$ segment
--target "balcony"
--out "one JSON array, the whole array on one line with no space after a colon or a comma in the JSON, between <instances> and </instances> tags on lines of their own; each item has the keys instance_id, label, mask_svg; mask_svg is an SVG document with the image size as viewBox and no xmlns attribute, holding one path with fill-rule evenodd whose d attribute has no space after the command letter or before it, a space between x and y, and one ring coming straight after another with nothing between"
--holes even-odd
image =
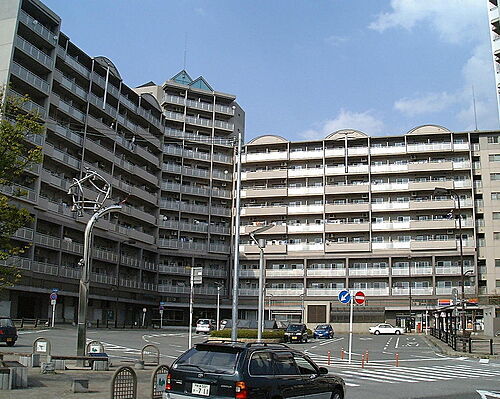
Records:
<instances>
[{"instance_id":1,"label":"balcony","mask_svg":"<svg viewBox=\"0 0 500 399\"><path fill-rule=\"evenodd\" d=\"M446 210L454 209L455 204L453 200L445 200L441 201L410 201L410 210L429 210L442 209Z\"/></svg>"},{"instance_id":2,"label":"balcony","mask_svg":"<svg viewBox=\"0 0 500 399\"><path fill-rule=\"evenodd\" d=\"M36 202L38 197L37 192L27 187L17 185L9 186L0 184L0 190L3 194L11 196L21 200L25 200L31 202Z\"/></svg>"},{"instance_id":3,"label":"balcony","mask_svg":"<svg viewBox=\"0 0 500 399\"><path fill-rule=\"evenodd\" d=\"M288 252L323 252L324 250L324 244L322 243L298 243L296 244L288 244Z\"/></svg>"},{"instance_id":4,"label":"balcony","mask_svg":"<svg viewBox=\"0 0 500 399\"><path fill-rule=\"evenodd\" d=\"M288 175L287 169L272 169L274 170L251 171L246 172L242 172L242 181L250 180L263 179L282 179L287 178L287 173Z\"/></svg>"},{"instance_id":5,"label":"balcony","mask_svg":"<svg viewBox=\"0 0 500 399\"><path fill-rule=\"evenodd\" d=\"M362 173L364 174L369 172L369 165L349 165L347 169L347 172L350 173Z\"/></svg>"},{"instance_id":6,"label":"balcony","mask_svg":"<svg viewBox=\"0 0 500 399\"><path fill-rule=\"evenodd\" d=\"M446 162L414 162L408 164L408 172L417 172L438 171L453 171L453 161L448 161Z\"/></svg>"},{"instance_id":7,"label":"balcony","mask_svg":"<svg viewBox=\"0 0 500 399\"><path fill-rule=\"evenodd\" d=\"M372 230L375 231L399 230L406 230L410 228L410 222L381 222L377 223L372 223Z\"/></svg>"},{"instance_id":8,"label":"balcony","mask_svg":"<svg viewBox=\"0 0 500 399\"><path fill-rule=\"evenodd\" d=\"M11 72L16 76L30 85L36 88L43 93L47 95L49 94L49 83L45 80L15 62L12 62L11 67Z\"/></svg>"},{"instance_id":9,"label":"balcony","mask_svg":"<svg viewBox=\"0 0 500 399\"><path fill-rule=\"evenodd\" d=\"M448 189L453 189L454 187L454 182L451 180L447 180L445 181L434 181L414 182L410 182L409 185L409 190L415 191L422 190L428 190L432 191L437 187L445 188Z\"/></svg>"},{"instance_id":10,"label":"balcony","mask_svg":"<svg viewBox=\"0 0 500 399\"><path fill-rule=\"evenodd\" d=\"M28 228L20 228L14 233L12 237L14 238L23 240L28 241L33 241L34 233L34 231L32 229Z\"/></svg>"},{"instance_id":11,"label":"balcony","mask_svg":"<svg viewBox=\"0 0 500 399\"><path fill-rule=\"evenodd\" d=\"M35 32L42 38L53 46L56 46L58 38L58 35L48 29L32 17L22 10L19 10L19 20L32 31Z\"/></svg>"},{"instance_id":12,"label":"balcony","mask_svg":"<svg viewBox=\"0 0 500 399\"><path fill-rule=\"evenodd\" d=\"M307 288L306 291L307 296L317 297L318 296L333 298L337 298L339 294L343 289L335 288Z\"/></svg>"},{"instance_id":13,"label":"balcony","mask_svg":"<svg viewBox=\"0 0 500 399\"><path fill-rule=\"evenodd\" d=\"M353 148L348 148L348 154L349 156L362 155L368 155L368 147L351 147Z\"/></svg>"},{"instance_id":14,"label":"balcony","mask_svg":"<svg viewBox=\"0 0 500 399\"><path fill-rule=\"evenodd\" d=\"M93 248L92 252L92 256L95 258L106 261L114 263L118 262L118 254L108 249L100 248Z\"/></svg>"},{"instance_id":15,"label":"balcony","mask_svg":"<svg viewBox=\"0 0 500 399\"><path fill-rule=\"evenodd\" d=\"M451 151L452 149L452 144L448 142L443 142L441 143L411 143L407 145L407 151L410 152L419 152L440 151Z\"/></svg>"},{"instance_id":16,"label":"balcony","mask_svg":"<svg viewBox=\"0 0 500 399\"><path fill-rule=\"evenodd\" d=\"M315 177L315 176L319 177L323 176L324 170L323 168L304 168L300 169L289 169L288 172L288 176L289 178L296 177L311 177L311 176Z\"/></svg>"},{"instance_id":17,"label":"balcony","mask_svg":"<svg viewBox=\"0 0 500 399\"><path fill-rule=\"evenodd\" d=\"M266 234L286 234L287 232L287 226L285 225L275 225L270 228L270 229L263 232L261 234L265 235ZM264 226L264 224L262 224L257 225L251 225L241 226L240 229L240 234L250 234L251 232L256 230Z\"/></svg>"},{"instance_id":18,"label":"balcony","mask_svg":"<svg viewBox=\"0 0 500 399\"><path fill-rule=\"evenodd\" d=\"M121 255L120 260L120 264L131 267L134 267L139 268L141 264L141 259L139 258L123 255Z\"/></svg>"},{"instance_id":19,"label":"balcony","mask_svg":"<svg viewBox=\"0 0 500 399\"><path fill-rule=\"evenodd\" d=\"M355 212L369 212L370 208L370 202L366 202L364 203L338 203L340 204L329 203L325 205L325 213L332 213Z\"/></svg>"},{"instance_id":20,"label":"balcony","mask_svg":"<svg viewBox=\"0 0 500 399\"><path fill-rule=\"evenodd\" d=\"M53 59L45 53L30 43L19 36L16 35L15 44L19 49L32 58L36 60L42 65L51 70L53 63Z\"/></svg>"},{"instance_id":21,"label":"balcony","mask_svg":"<svg viewBox=\"0 0 500 399\"><path fill-rule=\"evenodd\" d=\"M382 184L372 184L372 192L389 192L400 191L404 191L408 190L410 184L406 183L384 183Z\"/></svg>"},{"instance_id":22,"label":"balcony","mask_svg":"<svg viewBox=\"0 0 500 399\"><path fill-rule=\"evenodd\" d=\"M288 226L288 233L322 233L324 230L324 225L322 224L291 224L289 225Z\"/></svg>"},{"instance_id":23,"label":"balcony","mask_svg":"<svg viewBox=\"0 0 500 399\"><path fill-rule=\"evenodd\" d=\"M266 246L264 250L264 254L286 254L287 252L287 245L283 244L271 244ZM248 255L255 254L259 254L260 252L259 247L256 245L240 245L239 252L240 250L240 253L250 254Z\"/></svg>"},{"instance_id":24,"label":"balcony","mask_svg":"<svg viewBox=\"0 0 500 399\"><path fill-rule=\"evenodd\" d=\"M288 160L288 151L270 151L272 152L252 153L247 153L242 156L242 163L252 162L269 161L284 160Z\"/></svg>"},{"instance_id":25,"label":"balcony","mask_svg":"<svg viewBox=\"0 0 500 399\"><path fill-rule=\"evenodd\" d=\"M272 197L287 197L287 188L272 188L252 189L249 188L241 190L241 198L250 198L265 197L263 198Z\"/></svg>"},{"instance_id":26,"label":"balcony","mask_svg":"<svg viewBox=\"0 0 500 399\"><path fill-rule=\"evenodd\" d=\"M387 268L359 268L361 269L353 268L349 268L349 276L388 276L389 274L389 269Z\"/></svg>"},{"instance_id":27,"label":"balcony","mask_svg":"<svg viewBox=\"0 0 500 399\"><path fill-rule=\"evenodd\" d=\"M386 146L382 146L378 147L372 146L370 149L370 153L373 155L379 155L398 154L402 154L406 153L406 147L403 142L402 144L404 145Z\"/></svg>"},{"instance_id":28,"label":"balcony","mask_svg":"<svg viewBox=\"0 0 500 399\"><path fill-rule=\"evenodd\" d=\"M347 193L345 194L354 193L368 193L370 189L370 187L367 183L365 184L353 184L339 185L341 184L335 185L326 185L325 188L325 194L332 194Z\"/></svg>"},{"instance_id":29,"label":"balcony","mask_svg":"<svg viewBox=\"0 0 500 399\"><path fill-rule=\"evenodd\" d=\"M333 268L327 269L329 268L320 269L312 268L308 268L307 271L307 277L341 277L346 276L346 268Z\"/></svg>"},{"instance_id":30,"label":"balcony","mask_svg":"<svg viewBox=\"0 0 500 399\"><path fill-rule=\"evenodd\" d=\"M433 295L433 287L412 287L411 291L411 295L414 296ZM392 295L402 295L409 296L410 294L410 290L409 288L399 287L393 287L392 290Z\"/></svg>"},{"instance_id":31,"label":"balcony","mask_svg":"<svg viewBox=\"0 0 500 399\"><path fill-rule=\"evenodd\" d=\"M436 266L435 269L435 274L438 275L461 275L461 268L458 266L446 266L448 267L442 266ZM471 268L468 266L464 266L464 271L468 270Z\"/></svg>"},{"instance_id":32,"label":"balcony","mask_svg":"<svg viewBox=\"0 0 500 399\"><path fill-rule=\"evenodd\" d=\"M343 148L325 148L324 153L326 158L327 157L344 157L345 155L345 149Z\"/></svg>"},{"instance_id":33,"label":"balcony","mask_svg":"<svg viewBox=\"0 0 500 399\"><path fill-rule=\"evenodd\" d=\"M219 253L228 254L230 251L230 246L226 244L220 243L215 243L211 242L208 247L208 251L214 253Z\"/></svg>"},{"instance_id":34,"label":"balcony","mask_svg":"<svg viewBox=\"0 0 500 399\"><path fill-rule=\"evenodd\" d=\"M327 242L325 246L325 252L329 253L332 252L367 252L371 250L370 242L351 242L345 243Z\"/></svg>"},{"instance_id":35,"label":"balcony","mask_svg":"<svg viewBox=\"0 0 500 399\"><path fill-rule=\"evenodd\" d=\"M59 136L69 140L70 141L80 146L83 144L83 138L78 134L74 132L70 129L57 124L57 122L51 119L50 120L50 124L49 129L55 133Z\"/></svg>"},{"instance_id":36,"label":"balcony","mask_svg":"<svg viewBox=\"0 0 500 399\"><path fill-rule=\"evenodd\" d=\"M259 278L259 270L257 269L240 269L240 273L239 274L240 278Z\"/></svg>"},{"instance_id":37,"label":"balcony","mask_svg":"<svg viewBox=\"0 0 500 399\"><path fill-rule=\"evenodd\" d=\"M122 205L121 213L123 213L140 220L151 224L156 224L156 219L155 215L129 205Z\"/></svg>"},{"instance_id":38,"label":"balcony","mask_svg":"<svg viewBox=\"0 0 500 399\"><path fill-rule=\"evenodd\" d=\"M307 187L289 187L288 190L288 196L295 196L314 195L322 195L324 190L323 186L309 186Z\"/></svg>"},{"instance_id":39,"label":"balcony","mask_svg":"<svg viewBox=\"0 0 500 399\"><path fill-rule=\"evenodd\" d=\"M414 220L410 221L410 228L416 230L440 229L445 229L450 230L456 228L455 221L454 219L440 219L438 220Z\"/></svg>"},{"instance_id":40,"label":"balcony","mask_svg":"<svg viewBox=\"0 0 500 399\"><path fill-rule=\"evenodd\" d=\"M57 70L56 71L54 77L61 85L62 87L66 88L66 89L79 97L84 101L86 101L88 96L87 95L87 90L78 85L72 80L68 79L61 71Z\"/></svg>"},{"instance_id":41,"label":"balcony","mask_svg":"<svg viewBox=\"0 0 500 399\"><path fill-rule=\"evenodd\" d=\"M325 171L325 175L342 175L346 174L346 169L344 165L333 166L329 166L327 165L324 170Z\"/></svg>"},{"instance_id":42,"label":"balcony","mask_svg":"<svg viewBox=\"0 0 500 399\"><path fill-rule=\"evenodd\" d=\"M400 210L409 209L410 207L410 202L375 202L377 203L372 203L372 211L389 210Z\"/></svg>"},{"instance_id":43,"label":"balcony","mask_svg":"<svg viewBox=\"0 0 500 399\"><path fill-rule=\"evenodd\" d=\"M266 269L266 277L303 277L304 275L304 269Z\"/></svg>"},{"instance_id":44,"label":"balcony","mask_svg":"<svg viewBox=\"0 0 500 399\"><path fill-rule=\"evenodd\" d=\"M409 249L410 247L410 242L408 241L392 241L388 242L372 242L372 249L375 250L383 250L394 249L398 250L405 249Z\"/></svg>"},{"instance_id":45,"label":"balcony","mask_svg":"<svg viewBox=\"0 0 500 399\"><path fill-rule=\"evenodd\" d=\"M321 149L322 150L298 151L291 151L290 154L290 158L291 160L314 159L318 159L323 158L324 151Z\"/></svg>"},{"instance_id":46,"label":"balcony","mask_svg":"<svg viewBox=\"0 0 500 399\"><path fill-rule=\"evenodd\" d=\"M433 271L432 267L419 267L413 268L412 266L411 272L411 276L432 275ZM391 275L396 276L409 276L410 272L409 268L394 268L394 266L391 270Z\"/></svg>"},{"instance_id":47,"label":"balcony","mask_svg":"<svg viewBox=\"0 0 500 399\"><path fill-rule=\"evenodd\" d=\"M436 290L436 295L452 295L452 292L455 287L458 291L460 296L461 290L461 286L456 285L458 286L447 287L443 287L437 286L435 290ZM465 286L464 288L465 294L475 294L475 287Z\"/></svg>"},{"instance_id":48,"label":"balcony","mask_svg":"<svg viewBox=\"0 0 500 399\"><path fill-rule=\"evenodd\" d=\"M410 244L410 249L413 250L457 250L457 244L456 240L434 240L420 241L412 240Z\"/></svg>"},{"instance_id":49,"label":"balcony","mask_svg":"<svg viewBox=\"0 0 500 399\"><path fill-rule=\"evenodd\" d=\"M330 222L325 224L325 232L329 233L330 232L338 233L345 232L365 232L369 231L370 223L330 223Z\"/></svg>"},{"instance_id":50,"label":"balcony","mask_svg":"<svg viewBox=\"0 0 500 399\"><path fill-rule=\"evenodd\" d=\"M388 296L389 294L389 287L385 287L387 288L350 288L350 290L356 292L358 291L362 291L367 297L376 296Z\"/></svg>"},{"instance_id":51,"label":"balcony","mask_svg":"<svg viewBox=\"0 0 500 399\"><path fill-rule=\"evenodd\" d=\"M281 205L279 206L261 206L241 207L241 216L257 216L268 215L272 216L279 215L287 215L287 205Z\"/></svg>"},{"instance_id":52,"label":"balcony","mask_svg":"<svg viewBox=\"0 0 500 399\"><path fill-rule=\"evenodd\" d=\"M276 288L269 288L265 291L267 295L280 296L289 296L298 297L305 292L303 288L286 288L282 289Z\"/></svg>"},{"instance_id":53,"label":"balcony","mask_svg":"<svg viewBox=\"0 0 500 399\"><path fill-rule=\"evenodd\" d=\"M289 205L288 210L288 215L308 214L312 213L313 214L322 214L324 211L324 206L322 205Z\"/></svg>"},{"instance_id":54,"label":"balcony","mask_svg":"<svg viewBox=\"0 0 500 399\"><path fill-rule=\"evenodd\" d=\"M239 288L238 291L238 295L241 296L253 296L257 297L259 295L259 291L258 289L248 288Z\"/></svg>"},{"instance_id":55,"label":"balcony","mask_svg":"<svg viewBox=\"0 0 500 399\"><path fill-rule=\"evenodd\" d=\"M90 76L90 71L86 66L82 64L75 58L70 55L63 52L58 51L58 55L63 59L65 63L71 67L74 70L84 77L88 79Z\"/></svg>"},{"instance_id":56,"label":"balcony","mask_svg":"<svg viewBox=\"0 0 500 399\"><path fill-rule=\"evenodd\" d=\"M35 243L50 247L59 249L61 246L61 240L57 237L39 233L38 232L34 235L34 239Z\"/></svg>"}]
</instances>

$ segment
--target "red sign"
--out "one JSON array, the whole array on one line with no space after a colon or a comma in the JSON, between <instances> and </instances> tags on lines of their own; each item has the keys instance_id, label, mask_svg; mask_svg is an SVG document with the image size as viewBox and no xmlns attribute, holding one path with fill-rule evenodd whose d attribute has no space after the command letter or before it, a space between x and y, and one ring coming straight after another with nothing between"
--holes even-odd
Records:
<instances>
[{"instance_id":1,"label":"red sign","mask_svg":"<svg viewBox=\"0 0 500 399\"><path fill-rule=\"evenodd\" d=\"M357 304L363 304L365 301L365 294L362 292L360 291L356 293L354 299Z\"/></svg>"}]
</instances>

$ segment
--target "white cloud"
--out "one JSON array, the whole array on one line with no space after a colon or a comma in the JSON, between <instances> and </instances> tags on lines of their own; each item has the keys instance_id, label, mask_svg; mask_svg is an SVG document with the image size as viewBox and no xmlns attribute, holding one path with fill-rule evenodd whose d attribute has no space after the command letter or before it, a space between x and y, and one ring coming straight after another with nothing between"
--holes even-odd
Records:
<instances>
[{"instance_id":1,"label":"white cloud","mask_svg":"<svg viewBox=\"0 0 500 399\"><path fill-rule=\"evenodd\" d=\"M326 38L325 37L325 42L328 44L332 46L338 46L346 42L347 42L347 38L342 36L332 35Z\"/></svg>"},{"instance_id":2,"label":"white cloud","mask_svg":"<svg viewBox=\"0 0 500 399\"><path fill-rule=\"evenodd\" d=\"M457 101L456 97L445 92L439 93L429 93L420 97L410 98L405 98L395 101L394 108L406 115L411 116L443 111L453 104Z\"/></svg>"},{"instance_id":3,"label":"white cloud","mask_svg":"<svg viewBox=\"0 0 500 399\"><path fill-rule=\"evenodd\" d=\"M342 108L335 119L328 120L318 125L317 128L307 130L300 135L305 139L309 139L311 140L323 138L332 133L338 130L345 129L353 129L361 131L370 135L374 135L382 133L384 129L384 123L379 119L372 115L371 111L359 112L353 112Z\"/></svg>"},{"instance_id":4,"label":"white cloud","mask_svg":"<svg viewBox=\"0 0 500 399\"><path fill-rule=\"evenodd\" d=\"M391 11L386 13L382 13L378 15L375 21L370 24L370 28L382 32L390 28L400 27L409 30L413 29L417 24L426 23L436 30L443 41L453 43L457 43L463 41L473 41L479 36L485 32L484 26L486 22L486 5L484 0L391 0Z\"/></svg>"},{"instance_id":5,"label":"white cloud","mask_svg":"<svg viewBox=\"0 0 500 399\"><path fill-rule=\"evenodd\" d=\"M207 14L204 8L199 7L194 9L195 13L201 16L206 16Z\"/></svg>"}]
</instances>

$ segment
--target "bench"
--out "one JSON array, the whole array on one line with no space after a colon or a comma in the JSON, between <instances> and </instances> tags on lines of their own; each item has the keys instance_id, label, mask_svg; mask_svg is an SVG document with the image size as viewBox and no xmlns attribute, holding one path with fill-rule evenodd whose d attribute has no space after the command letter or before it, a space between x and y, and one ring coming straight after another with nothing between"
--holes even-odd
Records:
<instances>
[{"instance_id":1,"label":"bench","mask_svg":"<svg viewBox=\"0 0 500 399\"><path fill-rule=\"evenodd\" d=\"M0 361L0 368L2 371L2 389L27 388L28 384L28 375L27 368L20 363L16 361ZM8 387L10 384L10 388Z\"/></svg>"},{"instance_id":2,"label":"bench","mask_svg":"<svg viewBox=\"0 0 500 399\"><path fill-rule=\"evenodd\" d=\"M108 363L109 359L107 355L100 353L99 356L94 355L88 356L72 356L52 355L51 358L55 365L56 370L65 370L65 361L70 360L78 361L82 361L84 365L87 364L95 370L108 370Z\"/></svg>"}]
</instances>

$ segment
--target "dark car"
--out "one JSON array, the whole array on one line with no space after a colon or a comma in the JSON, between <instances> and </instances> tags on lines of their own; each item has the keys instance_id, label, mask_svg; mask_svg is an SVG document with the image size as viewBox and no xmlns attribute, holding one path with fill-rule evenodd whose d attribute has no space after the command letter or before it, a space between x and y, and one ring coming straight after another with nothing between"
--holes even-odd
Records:
<instances>
[{"instance_id":1,"label":"dark car","mask_svg":"<svg viewBox=\"0 0 500 399\"><path fill-rule=\"evenodd\" d=\"M320 338L327 338L331 339L334 335L334 331L333 327L329 324L321 324L316 327L313 333L313 338L319 339Z\"/></svg>"},{"instance_id":2,"label":"dark car","mask_svg":"<svg viewBox=\"0 0 500 399\"><path fill-rule=\"evenodd\" d=\"M261 399L278 399L313 397L317 398L342 399L345 394L345 384L342 378L328 374L327 368L319 367L306 355L283 344L278 344L207 341L196 345L175 360L167 376L166 389L163 398L170 399L201 398L199 397L214 398Z\"/></svg>"},{"instance_id":3,"label":"dark car","mask_svg":"<svg viewBox=\"0 0 500 399\"><path fill-rule=\"evenodd\" d=\"M18 337L17 330L13 322L10 318L6 317L0 317L0 342L5 342L9 346L14 346Z\"/></svg>"},{"instance_id":4,"label":"dark car","mask_svg":"<svg viewBox=\"0 0 500 399\"><path fill-rule=\"evenodd\" d=\"M308 337L307 328L305 324L290 324L286 329L284 335L284 342L306 342L308 341Z\"/></svg>"}]
</instances>

